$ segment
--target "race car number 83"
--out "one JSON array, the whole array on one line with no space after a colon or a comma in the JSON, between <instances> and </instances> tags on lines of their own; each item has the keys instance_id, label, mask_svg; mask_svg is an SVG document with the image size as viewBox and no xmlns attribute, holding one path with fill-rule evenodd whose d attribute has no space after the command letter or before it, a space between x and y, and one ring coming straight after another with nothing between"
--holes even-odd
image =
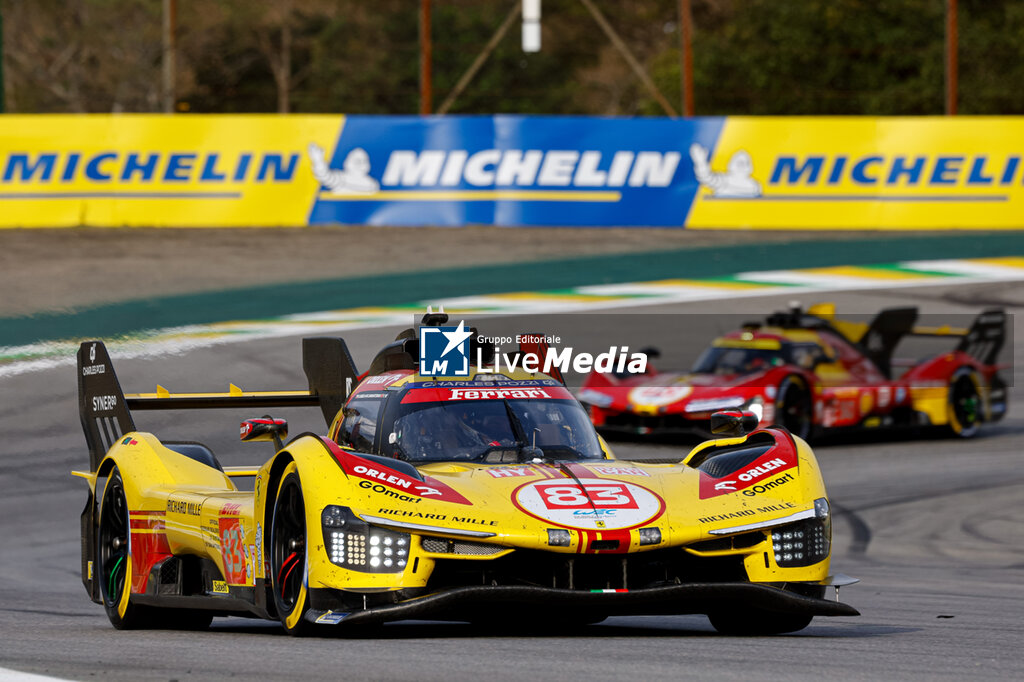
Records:
<instances>
[{"instance_id":1,"label":"race car number 83","mask_svg":"<svg viewBox=\"0 0 1024 682\"><path fill-rule=\"evenodd\" d=\"M550 484L537 484L537 490L547 509L565 509L590 508L592 502L594 507L605 509L611 508L620 509L638 509L637 502L627 488L620 484L587 484L582 487L576 484L552 483Z\"/></svg>"}]
</instances>

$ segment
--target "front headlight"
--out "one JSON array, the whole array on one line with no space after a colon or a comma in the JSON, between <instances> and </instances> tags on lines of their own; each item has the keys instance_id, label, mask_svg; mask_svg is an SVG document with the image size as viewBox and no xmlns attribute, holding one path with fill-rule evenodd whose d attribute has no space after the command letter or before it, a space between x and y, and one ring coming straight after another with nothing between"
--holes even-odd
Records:
<instances>
[{"instance_id":1,"label":"front headlight","mask_svg":"<svg viewBox=\"0 0 1024 682\"><path fill-rule=\"evenodd\" d=\"M789 567L808 566L822 561L829 556L831 539L831 525L830 508L826 498L818 498L814 504L815 517L772 529L771 535L776 564L781 567Z\"/></svg>"},{"instance_id":2,"label":"front headlight","mask_svg":"<svg viewBox=\"0 0 1024 682\"><path fill-rule=\"evenodd\" d=\"M321 519L326 552L332 563L351 570L373 573L402 572L406 566L410 547L410 535L373 526L360 519L346 507L331 505L324 509Z\"/></svg>"}]
</instances>

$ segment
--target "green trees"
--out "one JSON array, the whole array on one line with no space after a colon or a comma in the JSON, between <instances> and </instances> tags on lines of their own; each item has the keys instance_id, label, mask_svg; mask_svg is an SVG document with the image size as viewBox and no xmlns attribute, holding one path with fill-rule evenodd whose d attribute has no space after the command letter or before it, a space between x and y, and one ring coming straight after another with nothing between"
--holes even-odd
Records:
<instances>
[{"instance_id":1,"label":"green trees","mask_svg":"<svg viewBox=\"0 0 1024 682\"><path fill-rule=\"evenodd\" d=\"M803 115L807 114L935 115L943 113L945 0L694 0L694 88L697 114ZM414 114L419 108L418 0L178 0L176 88L180 112L330 112ZM98 111L156 111L160 109L160 3L149 0L0 0L4 21L4 61L8 112ZM517 20L463 94L452 104L451 113L522 113L660 115L664 113L577 0L543 0L543 51L523 54ZM959 110L960 114L1024 114L1024 34L1024 4L1018 0L959 0ZM678 105L681 91L677 0L594 0L667 99ZM434 108L441 103L515 5L516 0L432 0Z\"/></svg>"}]
</instances>

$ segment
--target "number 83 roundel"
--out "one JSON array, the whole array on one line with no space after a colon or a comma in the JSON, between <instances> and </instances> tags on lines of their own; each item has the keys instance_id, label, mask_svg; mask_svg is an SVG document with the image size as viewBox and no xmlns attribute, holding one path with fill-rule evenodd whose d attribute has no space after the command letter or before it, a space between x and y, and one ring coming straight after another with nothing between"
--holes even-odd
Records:
<instances>
[{"instance_id":1,"label":"number 83 roundel","mask_svg":"<svg viewBox=\"0 0 1024 682\"><path fill-rule=\"evenodd\" d=\"M593 478L581 478L578 482L568 479L556 481L534 481L519 487L513 494L513 502L523 511L535 517L564 527L579 528L627 529L644 525L660 516L665 508L663 500L656 494L638 485L622 481Z\"/></svg>"}]
</instances>

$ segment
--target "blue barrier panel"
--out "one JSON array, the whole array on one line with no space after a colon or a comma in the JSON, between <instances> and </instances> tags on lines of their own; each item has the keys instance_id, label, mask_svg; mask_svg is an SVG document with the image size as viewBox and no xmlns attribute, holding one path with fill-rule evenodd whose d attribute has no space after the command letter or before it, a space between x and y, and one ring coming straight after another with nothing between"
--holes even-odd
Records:
<instances>
[{"instance_id":1,"label":"blue barrier panel","mask_svg":"<svg viewBox=\"0 0 1024 682\"><path fill-rule=\"evenodd\" d=\"M695 143L712 150L726 119L708 118L687 120L501 116L487 117L394 117L348 116L345 120L338 144L328 164L322 149L309 149L315 175L322 186L312 208L309 223L355 223L398 225L462 225L467 223L540 226L602 226L635 225L682 227L698 187L688 149Z\"/></svg>"}]
</instances>

